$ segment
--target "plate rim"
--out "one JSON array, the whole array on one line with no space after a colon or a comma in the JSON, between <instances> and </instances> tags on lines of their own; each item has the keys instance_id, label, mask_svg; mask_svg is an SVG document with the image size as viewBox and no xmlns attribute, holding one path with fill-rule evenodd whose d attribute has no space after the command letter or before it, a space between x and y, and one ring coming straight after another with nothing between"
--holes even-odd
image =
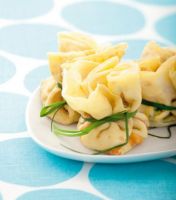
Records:
<instances>
[{"instance_id":1,"label":"plate rim","mask_svg":"<svg viewBox=\"0 0 176 200\"><path fill-rule=\"evenodd\" d=\"M61 157L74 160L86 162L97 163L129 163L146 161L159 159L164 158L168 158L168 157L176 155L176 148L173 150L161 151L157 152L136 154L136 153L128 155L128 154L118 156L116 155L92 155L75 152L72 152L68 153L48 145L43 142L36 137L32 130L30 125L29 114L30 108L33 102L34 97L39 93L40 87L37 87L31 94L27 104L25 116L26 120L27 131L30 137L41 147L49 152Z\"/></svg>"}]
</instances>

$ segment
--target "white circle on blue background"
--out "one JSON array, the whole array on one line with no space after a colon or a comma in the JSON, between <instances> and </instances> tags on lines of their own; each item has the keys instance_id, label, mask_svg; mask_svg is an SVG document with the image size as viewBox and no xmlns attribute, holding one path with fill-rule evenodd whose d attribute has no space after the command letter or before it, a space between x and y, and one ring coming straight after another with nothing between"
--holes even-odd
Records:
<instances>
[{"instance_id":1,"label":"white circle on blue background","mask_svg":"<svg viewBox=\"0 0 176 200\"><path fill-rule=\"evenodd\" d=\"M176 169L176 165L174 164L158 160L158 161L147 162L130 164L110 165L104 165L96 164L91 170L89 174L89 178L92 184L97 190L101 192L105 195L112 199L125 200L123 199L139 200L143 199L148 200L168 200L175 199L175 191Z\"/></svg>"},{"instance_id":2,"label":"white circle on blue background","mask_svg":"<svg viewBox=\"0 0 176 200\"><path fill-rule=\"evenodd\" d=\"M25 111L27 103L28 98L26 96L13 93L1 92L0 93L0 133L12 133L21 132L26 130L25 117Z\"/></svg>"},{"instance_id":3,"label":"white circle on blue background","mask_svg":"<svg viewBox=\"0 0 176 200\"><path fill-rule=\"evenodd\" d=\"M31 92L35 90L33 89L35 89L40 86L41 81L45 79L50 75L49 70L47 65L43 66L41 66L36 68L28 73L25 77L24 82L25 87Z\"/></svg>"},{"instance_id":4,"label":"white circle on blue background","mask_svg":"<svg viewBox=\"0 0 176 200\"><path fill-rule=\"evenodd\" d=\"M49 25L37 24L20 24L18 25L14 25L5 27L0 29L0 49L1 49L8 52L21 56L29 57L43 59L47 59L47 52L52 51L57 51L58 47L57 46L57 34L59 31L63 31L64 29L58 26ZM28 66L23 66L26 67Z\"/></svg>"},{"instance_id":5,"label":"white circle on blue background","mask_svg":"<svg viewBox=\"0 0 176 200\"><path fill-rule=\"evenodd\" d=\"M23 19L35 17L45 14L53 7L53 2L52 0L48 0L42 1L44 0L34 0L26 1L20 0L22 1L16 0L0 0L0 18L7 19Z\"/></svg>"},{"instance_id":6,"label":"white circle on blue background","mask_svg":"<svg viewBox=\"0 0 176 200\"><path fill-rule=\"evenodd\" d=\"M169 15L159 20L156 24L156 29L159 34L166 39L176 44L176 14L172 14L170 15Z\"/></svg>"},{"instance_id":7,"label":"white circle on blue background","mask_svg":"<svg viewBox=\"0 0 176 200\"><path fill-rule=\"evenodd\" d=\"M97 200L101 200L100 198L94 195L93 194L78 190L68 189L46 189L44 190L38 190L30 192L24 194L18 198L16 199L19 200L54 200L58 199L63 200Z\"/></svg>"},{"instance_id":8,"label":"white circle on blue background","mask_svg":"<svg viewBox=\"0 0 176 200\"><path fill-rule=\"evenodd\" d=\"M167 6L168 4L168 6L172 5L176 5L176 0L134 0L140 2L141 3L152 4L162 6Z\"/></svg>"},{"instance_id":9,"label":"white circle on blue background","mask_svg":"<svg viewBox=\"0 0 176 200\"><path fill-rule=\"evenodd\" d=\"M69 179L76 175L81 169L83 164L82 162L73 161L59 157L47 152L41 148L36 145L30 138L17 138L19 139L8 140L0 143L0 164L1 162L0 169L0 180L11 183L29 186L43 186L55 184Z\"/></svg>"},{"instance_id":10,"label":"white circle on blue background","mask_svg":"<svg viewBox=\"0 0 176 200\"><path fill-rule=\"evenodd\" d=\"M140 39L132 39L128 40L130 39L123 41L118 40L120 41L115 40L117 41L112 41L112 44L117 44L123 42L127 43L128 45L128 47L124 56L123 55L123 59L139 59L141 55L146 44L150 41L152 40ZM158 42L156 43L162 46L164 46L164 44L160 42L155 41Z\"/></svg>"},{"instance_id":11,"label":"white circle on blue background","mask_svg":"<svg viewBox=\"0 0 176 200\"><path fill-rule=\"evenodd\" d=\"M7 59L1 56L0 57L0 84L5 82L9 80L14 75L16 71L15 65L10 61Z\"/></svg>"},{"instance_id":12,"label":"white circle on blue background","mask_svg":"<svg viewBox=\"0 0 176 200\"><path fill-rule=\"evenodd\" d=\"M61 15L62 13L63 18L73 25L82 30L85 31L95 34L110 35L118 35L135 33L136 32L143 28L145 24L144 16L140 11L135 8L125 5L122 4L105 1L92 1L88 2L80 2L69 5L64 8L63 9Z\"/></svg>"}]
</instances>

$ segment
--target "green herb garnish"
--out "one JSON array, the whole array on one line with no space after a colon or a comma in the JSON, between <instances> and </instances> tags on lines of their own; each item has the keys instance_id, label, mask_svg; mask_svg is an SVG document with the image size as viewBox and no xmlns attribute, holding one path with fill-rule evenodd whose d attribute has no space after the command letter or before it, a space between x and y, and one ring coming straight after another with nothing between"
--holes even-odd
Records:
<instances>
[{"instance_id":1,"label":"green herb garnish","mask_svg":"<svg viewBox=\"0 0 176 200\"><path fill-rule=\"evenodd\" d=\"M171 125L167 126L168 135L166 136L161 136L149 133L147 134L153 137L164 139L170 139L172 137L172 133L171 129L176 126L176 124ZM153 127L152 129L154 129Z\"/></svg>"},{"instance_id":2,"label":"green herb garnish","mask_svg":"<svg viewBox=\"0 0 176 200\"><path fill-rule=\"evenodd\" d=\"M59 102L53 103L47 106L45 106L41 109L40 113L40 117L44 117L52 113L57 110L62 108L66 103L65 101L61 101Z\"/></svg>"},{"instance_id":3,"label":"green herb garnish","mask_svg":"<svg viewBox=\"0 0 176 200\"><path fill-rule=\"evenodd\" d=\"M99 151L96 153L94 154L99 154L107 152L116 148L121 147L127 144L129 140L129 132L128 121L129 117L128 114L130 113L125 113L125 125L126 137L126 141L123 143L115 146L108 149L103 150Z\"/></svg>"},{"instance_id":4,"label":"green herb garnish","mask_svg":"<svg viewBox=\"0 0 176 200\"><path fill-rule=\"evenodd\" d=\"M143 105L151 106L157 108L159 110L176 110L176 106L170 106L162 104L155 102L148 101L143 99L142 102Z\"/></svg>"},{"instance_id":5,"label":"green herb garnish","mask_svg":"<svg viewBox=\"0 0 176 200\"><path fill-rule=\"evenodd\" d=\"M62 85L59 81L57 84L57 87L61 89L62 91Z\"/></svg>"},{"instance_id":6,"label":"green herb garnish","mask_svg":"<svg viewBox=\"0 0 176 200\"><path fill-rule=\"evenodd\" d=\"M68 130L62 129L58 127L53 123L52 129L53 131L56 135L69 136L71 137L78 136L86 135L87 134L95 128L96 128L102 125L103 124L110 122L113 122L121 120L125 120L125 121L134 116L135 116L136 112L136 111L134 112L130 112L132 113L127 112L123 112L115 114L112 115L99 120L92 119L92 120L91 124L87 127L81 130ZM126 132L128 132L128 128L127 129L126 127ZM128 124L126 124L126 126L127 128ZM124 145L123 143L122 145Z\"/></svg>"}]
</instances>

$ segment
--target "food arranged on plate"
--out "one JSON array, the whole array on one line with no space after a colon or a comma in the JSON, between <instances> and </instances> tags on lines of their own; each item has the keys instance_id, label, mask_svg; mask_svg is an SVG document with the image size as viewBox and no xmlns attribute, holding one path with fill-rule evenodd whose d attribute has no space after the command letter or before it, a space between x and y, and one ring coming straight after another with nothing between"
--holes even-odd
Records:
<instances>
[{"instance_id":1,"label":"food arranged on plate","mask_svg":"<svg viewBox=\"0 0 176 200\"><path fill-rule=\"evenodd\" d=\"M42 82L40 91L41 97L41 101L43 106L40 113L41 118L47 116L51 119L51 126L52 132L58 136L75 137L79 138L83 146L98 153L103 153L111 155L121 155L126 153L144 141L149 134L148 128L153 127L166 126L176 124L176 49L167 48L161 47L154 42L150 42L146 45L140 58L136 61L121 61L127 48L127 44L123 43L115 45L103 45L99 44L89 36L78 33L67 33L63 32L58 36L59 44L59 52L48 54L51 76ZM63 129L60 125L68 125L77 123L77 130Z\"/></svg>"},{"instance_id":2,"label":"food arranged on plate","mask_svg":"<svg viewBox=\"0 0 176 200\"><path fill-rule=\"evenodd\" d=\"M175 109L176 103L176 49L167 48L163 48L154 42L149 42L145 47L141 57L139 61L140 71L141 69L141 82L143 102L144 105L142 105L140 110L145 113L148 117L150 121L150 126L158 127L161 126L165 126L176 123L176 113Z\"/></svg>"}]
</instances>

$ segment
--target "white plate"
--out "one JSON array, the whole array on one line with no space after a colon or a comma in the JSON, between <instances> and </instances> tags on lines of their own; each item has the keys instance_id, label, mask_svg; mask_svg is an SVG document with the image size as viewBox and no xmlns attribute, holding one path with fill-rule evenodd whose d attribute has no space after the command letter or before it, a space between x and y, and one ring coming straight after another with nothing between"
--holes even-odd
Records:
<instances>
[{"instance_id":1,"label":"white plate","mask_svg":"<svg viewBox=\"0 0 176 200\"><path fill-rule=\"evenodd\" d=\"M68 149L63 146L62 144L69 146L75 145L75 148L80 148L79 138L59 137L50 132L50 120L47 118L40 118L39 113L40 113L41 105L39 90L38 88L33 94L29 102L26 115L28 132L35 142L48 151L56 155L70 159L88 162L105 163L126 163L143 161L152 160L156 159L169 157L175 155L176 155L176 127L172 127L172 137L169 139L162 139L156 138L149 136L143 143L132 150L128 154L119 156L99 155L91 155L82 153L78 153ZM166 128L158 128L149 131L155 134L159 133L160 134L167 135L168 133ZM81 151L88 153L91 153L85 148L81 146ZM68 128L68 126L64 128ZM74 127L70 126L72 128Z\"/></svg>"}]
</instances>

